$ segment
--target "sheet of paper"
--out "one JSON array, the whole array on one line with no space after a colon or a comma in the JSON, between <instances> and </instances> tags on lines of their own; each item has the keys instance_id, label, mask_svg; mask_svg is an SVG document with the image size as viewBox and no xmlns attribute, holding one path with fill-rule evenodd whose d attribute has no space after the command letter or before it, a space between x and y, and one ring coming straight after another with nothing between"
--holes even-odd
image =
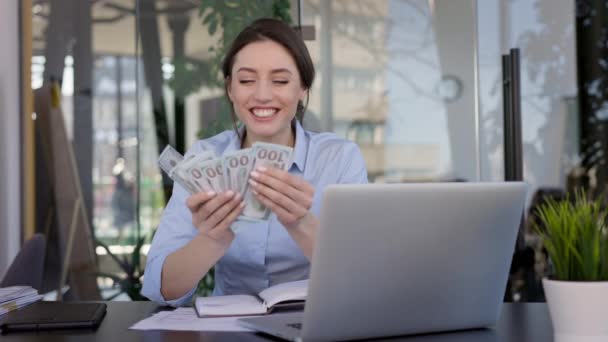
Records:
<instances>
[{"instance_id":1,"label":"sheet of paper","mask_svg":"<svg viewBox=\"0 0 608 342\"><path fill-rule=\"evenodd\" d=\"M162 311L140 321L129 328L132 330L170 330L193 331L228 331L251 332L254 330L245 328L239 325L237 321L238 318L242 318L245 316L235 317L199 318L192 307L186 308L178 308L173 311Z\"/></svg>"}]
</instances>

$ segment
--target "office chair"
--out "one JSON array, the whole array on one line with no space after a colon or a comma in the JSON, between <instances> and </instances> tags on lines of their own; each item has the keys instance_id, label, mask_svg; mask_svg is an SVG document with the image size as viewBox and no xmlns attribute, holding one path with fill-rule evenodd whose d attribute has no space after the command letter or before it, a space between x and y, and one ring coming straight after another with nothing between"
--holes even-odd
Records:
<instances>
[{"instance_id":1,"label":"office chair","mask_svg":"<svg viewBox=\"0 0 608 342\"><path fill-rule=\"evenodd\" d=\"M44 269L44 265L46 250L46 239L44 235L40 234L36 234L25 243L11 264L3 279L0 283L0 287L17 286L17 285L30 286L38 290L41 288Z\"/></svg>"}]
</instances>

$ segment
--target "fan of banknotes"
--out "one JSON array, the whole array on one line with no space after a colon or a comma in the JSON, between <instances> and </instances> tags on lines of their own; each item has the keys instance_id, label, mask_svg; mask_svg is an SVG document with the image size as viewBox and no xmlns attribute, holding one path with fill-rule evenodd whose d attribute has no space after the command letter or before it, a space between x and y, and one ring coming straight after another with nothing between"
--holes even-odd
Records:
<instances>
[{"instance_id":1,"label":"fan of banknotes","mask_svg":"<svg viewBox=\"0 0 608 342\"><path fill-rule=\"evenodd\" d=\"M205 192L213 191L218 193L231 190L243 196L245 206L239 219L251 221L258 221L267 220L270 215L270 210L260 203L249 188L248 183L250 172L258 166L273 167L286 171L290 164L293 149L287 146L258 142L250 148L238 150L220 157L215 156L214 151L205 151L185 158L171 146L167 145L161 154L158 161L160 168L169 175L172 180L180 185L190 193Z\"/></svg>"}]
</instances>

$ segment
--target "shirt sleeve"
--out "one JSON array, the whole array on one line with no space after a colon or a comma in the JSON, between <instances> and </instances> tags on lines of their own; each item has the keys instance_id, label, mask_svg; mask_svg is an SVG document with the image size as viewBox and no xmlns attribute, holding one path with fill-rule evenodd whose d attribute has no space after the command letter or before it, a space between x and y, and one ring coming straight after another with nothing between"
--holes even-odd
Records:
<instances>
[{"instance_id":1,"label":"shirt sleeve","mask_svg":"<svg viewBox=\"0 0 608 342\"><path fill-rule=\"evenodd\" d=\"M173 193L161 217L159 226L155 234L148 254L143 283L142 294L151 300L165 305L178 306L190 305L195 288L180 298L173 300L166 300L161 293L161 275L164 262L167 256L185 245L197 235L198 231L193 224L190 212L185 204L185 202L189 194L186 190L174 182Z\"/></svg>"},{"instance_id":2,"label":"shirt sleeve","mask_svg":"<svg viewBox=\"0 0 608 342\"><path fill-rule=\"evenodd\" d=\"M364 184L368 183L368 175L364 159L359 148L355 143L350 142L344 145L343 162L344 167L341 171L341 175L337 182L340 184Z\"/></svg>"}]
</instances>

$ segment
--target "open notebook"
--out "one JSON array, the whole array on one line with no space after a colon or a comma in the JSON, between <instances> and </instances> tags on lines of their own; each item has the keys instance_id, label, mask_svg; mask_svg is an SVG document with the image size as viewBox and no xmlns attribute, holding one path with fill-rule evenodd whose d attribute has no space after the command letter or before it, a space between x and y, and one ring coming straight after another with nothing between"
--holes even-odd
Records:
<instances>
[{"instance_id":1,"label":"open notebook","mask_svg":"<svg viewBox=\"0 0 608 342\"><path fill-rule=\"evenodd\" d=\"M233 295L209 297L197 297L195 301L195 310L199 317L242 316L247 315L260 315L269 313L277 309L292 309L303 308L307 293L308 287L308 280L301 280L279 284L268 288L264 290L257 295Z\"/></svg>"}]
</instances>

